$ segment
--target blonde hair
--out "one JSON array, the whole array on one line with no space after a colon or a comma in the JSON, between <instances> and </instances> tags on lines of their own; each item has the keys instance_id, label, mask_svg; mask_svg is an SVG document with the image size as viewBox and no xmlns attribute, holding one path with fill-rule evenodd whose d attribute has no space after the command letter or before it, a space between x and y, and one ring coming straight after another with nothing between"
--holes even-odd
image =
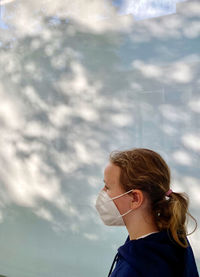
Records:
<instances>
[{"instance_id":1,"label":"blonde hair","mask_svg":"<svg viewBox=\"0 0 200 277\"><path fill-rule=\"evenodd\" d=\"M191 234L197 229L197 220L188 212L189 199L186 193L172 192L168 198L165 193L170 189L170 177L171 179L170 169L160 154L152 150L144 148L134 148L123 151L112 151L109 156L110 162L120 167L121 168L120 177L120 184L125 191L132 189L139 189L147 193L151 206L151 211L156 225L159 230L167 229L171 234L174 240L181 246L185 248L188 247L187 237L187 216L190 216L194 220L196 225L195 228Z\"/></svg>"}]
</instances>

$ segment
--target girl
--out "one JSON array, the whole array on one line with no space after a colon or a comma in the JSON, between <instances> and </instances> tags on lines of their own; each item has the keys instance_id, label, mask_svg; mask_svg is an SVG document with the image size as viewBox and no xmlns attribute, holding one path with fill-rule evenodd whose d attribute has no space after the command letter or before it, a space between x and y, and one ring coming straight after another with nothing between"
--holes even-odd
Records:
<instances>
[{"instance_id":1,"label":"girl","mask_svg":"<svg viewBox=\"0 0 200 277\"><path fill-rule=\"evenodd\" d=\"M196 224L195 231L197 226L196 220L191 215L188 211L188 196L184 193L173 192L170 188L170 170L167 164L159 154L149 149L141 148L136 148L124 151L113 151L110 155L110 161L106 167L104 173L104 179L105 185L98 195L96 202L96 208L104 224L111 226L120 226L125 225L129 234L124 244L119 248L112 265L108 276L113 277L199 277L192 249L187 238L186 222L187 216L192 217Z\"/></svg>"}]
</instances>

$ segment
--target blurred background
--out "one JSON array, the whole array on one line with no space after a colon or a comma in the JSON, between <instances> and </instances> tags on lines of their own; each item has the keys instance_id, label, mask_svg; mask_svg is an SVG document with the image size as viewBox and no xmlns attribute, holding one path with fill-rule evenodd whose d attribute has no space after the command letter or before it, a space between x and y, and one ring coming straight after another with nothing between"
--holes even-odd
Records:
<instances>
[{"instance_id":1,"label":"blurred background","mask_svg":"<svg viewBox=\"0 0 200 277\"><path fill-rule=\"evenodd\" d=\"M171 168L172 178L171 186L174 191L189 193L190 201L190 211L199 223L200 193L200 76L200 1L156 0L152 1L110 0L79 0L67 1L37 0L33 1L21 0L1 0L0 7L0 170L0 275L10 277L98 277L107 276L111 264L118 247L122 245L128 235L124 227L108 227L103 225L94 207L97 194L103 186L103 172L108 160L108 156L111 151L137 147L151 148L161 154ZM198 267L200 270L200 232L198 228L195 233L188 237L193 249ZM194 222L189 222L189 233L194 229Z\"/></svg>"}]
</instances>

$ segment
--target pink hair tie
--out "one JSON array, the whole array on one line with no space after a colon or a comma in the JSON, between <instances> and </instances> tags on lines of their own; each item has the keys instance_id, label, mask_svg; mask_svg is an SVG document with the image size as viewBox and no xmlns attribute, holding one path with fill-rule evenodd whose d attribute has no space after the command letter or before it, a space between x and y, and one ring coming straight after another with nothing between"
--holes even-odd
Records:
<instances>
[{"instance_id":1,"label":"pink hair tie","mask_svg":"<svg viewBox=\"0 0 200 277\"><path fill-rule=\"evenodd\" d=\"M173 192L172 189L169 189L166 193L165 195L167 196L171 196L169 195Z\"/></svg>"}]
</instances>

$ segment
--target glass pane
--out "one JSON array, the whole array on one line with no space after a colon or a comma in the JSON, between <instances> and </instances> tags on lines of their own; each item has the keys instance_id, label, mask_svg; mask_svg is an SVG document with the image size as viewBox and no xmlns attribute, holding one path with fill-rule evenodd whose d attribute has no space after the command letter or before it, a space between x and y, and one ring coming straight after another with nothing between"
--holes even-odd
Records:
<instances>
[{"instance_id":1,"label":"glass pane","mask_svg":"<svg viewBox=\"0 0 200 277\"><path fill-rule=\"evenodd\" d=\"M103 184L103 170L108 159L108 155L112 150L139 147L150 148L160 153L170 166L172 174L172 187L174 191L185 191L190 197L190 211L199 222L200 194L200 135L200 56L199 52L200 38L199 12L200 8L200 1L135 1L107 0L85 1L44 1L25 1L1 0L0 43L1 80L0 85L0 160L1 164L0 185L0 247L0 274L10 277L60 277L107 276L113 258L119 246L123 244L127 236L126 228L110 228L103 225L99 218L94 206L97 195ZM192 245L199 269L200 267L199 229L189 239ZM190 231L194 228L191 222Z\"/></svg>"}]
</instances>

